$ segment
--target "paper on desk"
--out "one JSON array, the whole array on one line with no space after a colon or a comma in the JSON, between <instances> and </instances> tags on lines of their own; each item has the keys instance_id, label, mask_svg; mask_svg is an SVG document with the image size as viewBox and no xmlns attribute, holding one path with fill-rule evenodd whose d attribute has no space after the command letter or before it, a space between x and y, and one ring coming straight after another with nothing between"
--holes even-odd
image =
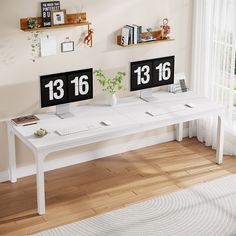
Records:
<instances>
[{"instance_id":1,"label":"paper on desk","mask_svg":"<svg viewBox=\"0 0 236 236\"><path fill-rule=\"evenodd\" d=\"M151 116L158 116L170 113L175 112L181 111L186 109L186 106L182 105L177 105L172 107L166 108L154 108L147 111L146 114L150 115Z\"/></svg>"}]
</instances>

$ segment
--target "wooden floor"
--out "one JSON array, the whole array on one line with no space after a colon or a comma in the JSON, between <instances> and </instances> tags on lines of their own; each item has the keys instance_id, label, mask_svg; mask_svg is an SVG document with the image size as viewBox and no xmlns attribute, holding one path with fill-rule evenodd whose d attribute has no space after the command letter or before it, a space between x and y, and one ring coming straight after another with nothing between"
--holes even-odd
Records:
<instances>
[{"instance_id":1,"label":"wooden floor","mask_svg":"<svg viewBox=\"0 0 236 236\"><path fill-rule=\"evenodd\" d=\"M157 145L89 162L45 173L46 187L46 210L47 212L45 216L38 216L36 212L36 193L35 176L32 176L20 179L16 184L6 183L0 183L0 235L26 235L60 225L87 218L125 206L140 201L182 189L198 183L207 181L236 173L236 157L225 157L224 165L215 165L215 152L194 139L185 139L182 143L173 142Z\"/></svg>"}]
</instances>

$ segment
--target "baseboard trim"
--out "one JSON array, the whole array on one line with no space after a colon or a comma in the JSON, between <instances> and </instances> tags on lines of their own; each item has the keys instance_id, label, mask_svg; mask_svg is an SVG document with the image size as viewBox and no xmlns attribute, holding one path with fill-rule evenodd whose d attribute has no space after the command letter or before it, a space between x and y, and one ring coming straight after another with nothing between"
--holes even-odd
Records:
<instances>
[{"instance_id":1,"label":"baseboard trim","mask_svg":"<svg viewBox=\"0 0 236 236\"><path fill-rule=\"evenodd\" d=\"M93 160L129 151L145 147L153 145L167 142L175 140L175 132L169 132L164 134L147 137L143 139L134 140L130 139L129 142L124 143L115 145L108 147L102 148L98 150L94 150L77 155L73 155L53 160L45 161L45 171L48 171L57 169ZM29 176L35 174L35 165L27 165L29 166L17 167L17 178ZM9 175L8 171L3 171L5 172L0 172L0 182L4 182L9 180ZM186 137L188 136L188 128L184 128L183 136Z\"/></svg>"},{"instance_id":2,"label":"baseboard trim","mask_svg":"<svg viewBox=\"0 0 236 236\"><path fill-rule=\"evenodd\" d=\"M227 155L231 155L236 156L236 145L233 144L228 142L225 142L224 147L224 154Z\"/></svg>"},{"instance_id":3,"label":"baseboard trim","mask_svg":"<svg viewBox=\"0 0 236 236\"><path fill-rule=\"evenodd\" d=\"M9 180L10 179L9 172L7 171L0 171L0 182L5 182Z\"/></svg>"}]
</instances>

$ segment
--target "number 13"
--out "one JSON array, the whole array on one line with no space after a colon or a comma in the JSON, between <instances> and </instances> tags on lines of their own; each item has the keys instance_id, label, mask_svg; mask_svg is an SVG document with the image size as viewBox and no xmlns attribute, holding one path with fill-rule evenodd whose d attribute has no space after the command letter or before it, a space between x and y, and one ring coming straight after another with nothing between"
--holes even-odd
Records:
<instances>
[{"instance_id":1,"label":"number 13","mask_svg":"<svg viewBox=\"0 0 236 236\"><path fill-rule=\"evenodd\" d=\"M63 80L59 79L58 79L53 82L54 81L50 81L47 85L46 83L45 88L49 88L49 99L50 101L54 100L54 98L57 100L62 98L64 96L64 92L63 85L64 85ZM56 89L59 93L53 91L53 88L56 87Z\"/></svg>"},{"instance_id":2,"label":"number 13","mask_svg":"<svg viewBox=\"0 0 236 236\"><path fill-rule=\"evenodd\" d=\"M150 67L147 65L143 66L141 68L141 66L137 68L138 69L133 72L136 73L137 73L137 83L138 85L142 84L146 84L149 83L150 79ZM142 78L141 73L144 72L144 76L146 77L143 77Z\"/></svg>"}]
</instances>

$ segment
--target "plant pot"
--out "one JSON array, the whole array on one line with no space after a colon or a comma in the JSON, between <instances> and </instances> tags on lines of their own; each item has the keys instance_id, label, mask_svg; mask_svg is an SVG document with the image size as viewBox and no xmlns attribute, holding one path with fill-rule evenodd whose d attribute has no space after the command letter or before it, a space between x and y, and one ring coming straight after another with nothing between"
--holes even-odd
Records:
<instances>
[{"instance_id":1,"label":"plant pot","mask_svg":"<svg viewBox=\"0 0 236 236\"><path fill-rule=\"evenodd\" d=\"M117 98L116 94L112 94L108 95L108 105L113 106L115 106L117 103Z\"/></svg>"}]
</instances>

